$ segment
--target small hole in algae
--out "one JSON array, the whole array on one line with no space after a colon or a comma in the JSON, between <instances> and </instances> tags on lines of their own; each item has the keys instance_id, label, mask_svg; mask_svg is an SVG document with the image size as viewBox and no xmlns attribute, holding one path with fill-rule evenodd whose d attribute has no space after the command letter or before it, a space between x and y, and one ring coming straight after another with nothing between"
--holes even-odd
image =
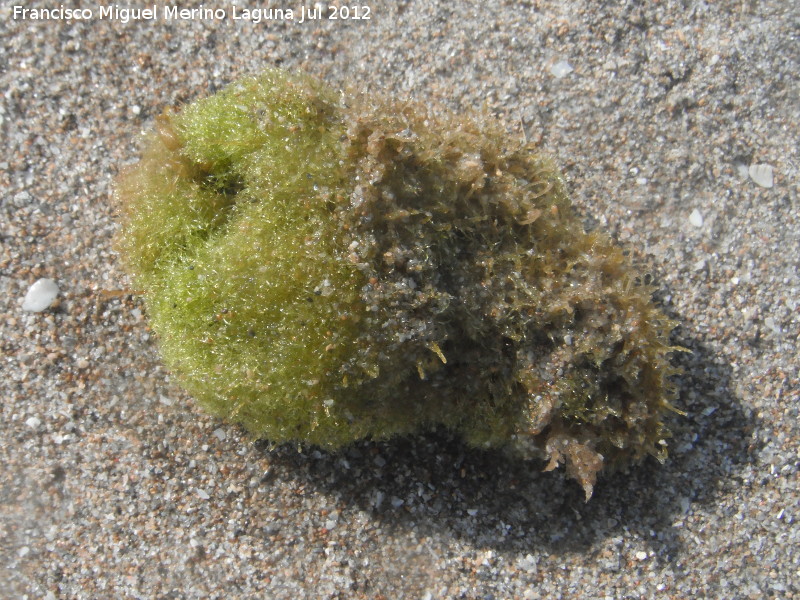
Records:
<instances>
[{"instance_id":1,"label":"small hole in algae","mask_svg":"<svg viewBox=\"0 0 800 600\"><path fill-rule=\"evenodd\" d=\"M232 199L235 196L245 187L244 181L238 174L232 173L225 173L217 175L212 173L207 175L201 182L202 186L212 190L221 195Z\"/></svg>"}]
</instances>

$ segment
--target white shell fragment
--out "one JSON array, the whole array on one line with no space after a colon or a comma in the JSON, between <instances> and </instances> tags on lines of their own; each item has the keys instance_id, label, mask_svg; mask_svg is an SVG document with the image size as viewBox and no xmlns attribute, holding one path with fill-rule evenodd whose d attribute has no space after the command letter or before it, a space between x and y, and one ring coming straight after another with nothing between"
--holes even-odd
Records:
<instances>
[{"instance_id":1,"label":"white shell fragment","mask_svg":"<svg viewBox=\"0 0 800 600\"><path fill-rule=\"evenodd\" d=\"M550 73L555 77L560 79L570 74L574 70L572 66L566 61L563 60L556 63L550 67Z\"/></svg>"},{"instance_id":2,"label":"white shell fragment","mask_svg":"<svg viewBox=\"0 0 800 600\"><path fill-rule=\"evenodd\" d=\"M691 213L689 217L689 221L691 225L698 228L703 226L704 220L702 215L698 209L694 209Z\"/></svg>"},{"instance_id":3,"label":"white shell fragment","mask_svg":"<svg viewBox=\"0 0 800 600\"><path fill-rule=\"evenodd\" d=\"M741 163L737 163L735 166L738 174L740 177L745 179L749 177L749 168L747 164Z\"/></svg>"},{"instance_id":4,"label":"white shell fragment","mask_svg":"<svg viewBox=\"0 0 800 600\"><path fill-rule=\"evenodd\" d=\"M59 288L54 280L47 278L39 278L28 290L23 301L22 310L30 312L40 312L50 307L57 296L59 292Z\"/></svg>"},{"instance_id":5,"label":"white shell fragment","mask_svg":"<svg viewBox=\"0 0 800 600\"><path fill-rule=\"evenodd\" d=\"M758 185L765 188L773 188L773 166L766 164L754 164L749 166L748 173L751 179Z\"/></svg>"}]
</instances>

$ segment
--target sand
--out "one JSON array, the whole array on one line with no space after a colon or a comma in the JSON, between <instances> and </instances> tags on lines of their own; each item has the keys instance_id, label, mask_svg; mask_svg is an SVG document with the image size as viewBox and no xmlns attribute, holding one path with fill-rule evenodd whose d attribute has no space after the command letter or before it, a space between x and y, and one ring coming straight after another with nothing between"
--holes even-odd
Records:
<instances>
[{"instance_id":1,"label":"sand","mask_svg":"<svg viewBox=\"0 0 800 600\"><path fill-rule=\"evenodd\" d=\"M800 451L798 148L800 10L790 2L770 1L619 3L602 7L592 2L367 2L370 19L331 19L323 4L316 20L298 4L277 4L257 22L257 5L205 4L226 14L172 17L156 4L156 20L116 13L44 20L0 2L0 320L2 347L0 457L0 596L10 598L497 598L800 598ZM685 369L675 418L667 464L650 463L600 480L591 502L562 472L542 473L542 463L511 463L500 454L471 451L444 432L381 443L362 443L340 455L250 441L239 428L204 416L161 365L140 297L132 292L111 245L116 226L111 192L114 175L136 160L139 136L165 108L179 106L267 66L306 70L341 88L355 87L443 106L442 110L490 110L504 122L511 138L534 140L563 168L574 203L589 226L608 230L654 278L668 312L681 322L674 339L693 351L676 359ZM21 309L27 291L41 277L54 280L60 290L53 304L39 313ZM59 9L59 4L35 3L25 8Z\"/></svg>"}]
</instances>

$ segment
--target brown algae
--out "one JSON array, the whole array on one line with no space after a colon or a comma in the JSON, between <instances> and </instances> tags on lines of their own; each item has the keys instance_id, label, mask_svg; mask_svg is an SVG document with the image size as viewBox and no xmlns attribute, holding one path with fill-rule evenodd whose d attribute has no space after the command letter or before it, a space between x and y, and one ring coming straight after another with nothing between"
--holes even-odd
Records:
<instances>
[{"instance_id":1,"label":"brown algae","mask_svg":"<svg viewBox=\"0 0 800 600\"><path fill-rule=\"evenodd\" d=\"M139 163L122 174L115 189L122 216L118 247L137 288L145 291L148 313L165 361L193 396L212 413L242 424L251 434L276 442L299 441L334 449L364 438L378 439L445 426L476 447L504 447L524 457L542 457L552 469L562 463L590 497L599 470L627 465L649 455L664 459L666 432L662 421L675 395L668 334L674 325L650 299L655 288L642 282L620 249L603 233L586 232L572 210L558 171L534 146L511 141L498 124L486 117L441 117L417 106L342 96L309 77L272 71L237 82L215 95L160 117Z\"/></svg>"}]
</instances>

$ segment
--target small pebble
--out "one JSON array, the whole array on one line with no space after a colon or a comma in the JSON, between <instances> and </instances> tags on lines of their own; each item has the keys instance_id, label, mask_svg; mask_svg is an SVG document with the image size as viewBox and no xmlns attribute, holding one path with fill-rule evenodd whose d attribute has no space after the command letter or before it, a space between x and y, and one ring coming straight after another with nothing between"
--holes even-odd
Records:
<instances>
[{"instance_id":1,"label":"small pebble","mask_svg":"<svg viewBox=\"0 0 800 600\"><path fill-rule=\"evenodd\" d=\"M556 63L550 67L550 73L555 77L559 79L564 77L568 75L574 71L573 67L566 61L563 60Z\"/></svg>"},{"instance_id":2,"label":"small pebble","mask_svg":"<svg viewBox=\"0 0 800 600\"><path fill-rule=\"evenodd\" d=\"M764 322L765 326L775 333L779 334L783 332L781 328L776 322L774 318L770 316L765 318Z\"/></svg>"},{"instance_id":3,"label":"small pebble","mask_svg":"<svg viewBox=\"0 0 800 600\"><path fill-rule=\"evenodd\" d=\"M534 573L537 568L537 559L532 554L528 553L525 557L518 561L518 565L524 570L530 573Z\"/></svg>"},{"instance_id":4,"label":"small pebble","mask_svg":"<svg viewBox=\"0 0 800 600\"><path fill-rule=\"evenodd\" d=\"M697 228L702 227L704 220L702 215L698 209L694 209L689 217L689 221L691 225Z\"/></svg>"},{"instance_id":5,"label":"small pebble","mask_svg":"<svg viewBox=\"0 0 800 600\"><path fill-rule=\"evenodd\" d=\"M742 163L738 163L735 165L738 175L744 179L749 178L749 169L747 164Z\"/></svg>"},{"instance_id":6,"label":"small pebble","mask_svg":"<svg viewBox=\"0 0 800 600\"><path fill-rule=\"evenodd\" d=\"M41 420L37 417L33 416L28 418L25 422L25 424L29 427L34 429L38 427L41 423Z\"/></svg>"},{"instance_id":7,"label":"small pebble","mask_svg":"<svg viewBox=\"0 0 800 600\"><path fill-rule=\"evenodd\" d=\"M680 502L681 513L686 515L689 511L691 504L690 499L686 497L681 497Z\"/></svg>"},{"instance_id":8,"label":"small pebble","mask_svg":"<svg viewBox=\"0 0 800 600\"><path fill-rule=\"evenodd\" d=\"M41 278L34 283L28 290L23 301L22 310L30 312L40 312L45 310L50 307L57 296L59 292L59 288L54 280L47 278Z\"/></svg>"}]
</instances>

